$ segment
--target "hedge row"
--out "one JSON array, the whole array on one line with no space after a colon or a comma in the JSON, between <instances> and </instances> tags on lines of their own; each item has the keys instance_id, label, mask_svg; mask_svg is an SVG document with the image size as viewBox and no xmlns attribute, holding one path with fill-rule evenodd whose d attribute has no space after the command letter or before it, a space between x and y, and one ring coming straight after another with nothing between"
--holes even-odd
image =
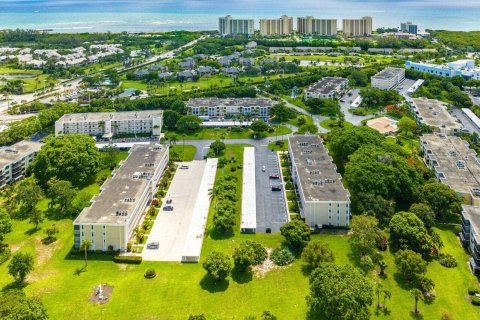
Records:
<instances>
[{"instance_id":1,"label":"hedge row","mask_svg":"<svg viewBox=\"0 0 480 320\"><path fill-rule=\"evenodd\" d=\"M116 263L135 264L141 264L142 260L142 256L122 256L117 254L117 255L114 256L113 261Z\"/></svg>"}]
</instances>

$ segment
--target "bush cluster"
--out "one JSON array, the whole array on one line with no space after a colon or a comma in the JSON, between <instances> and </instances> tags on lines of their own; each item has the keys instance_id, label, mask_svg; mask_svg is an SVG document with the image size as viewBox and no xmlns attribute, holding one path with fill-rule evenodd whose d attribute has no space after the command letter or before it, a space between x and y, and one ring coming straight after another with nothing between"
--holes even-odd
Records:
<instances>
[{"instance_id":1,"label":"bush cluster","mask_svg":"<svg viewBox=\"0 0 480 320\"><path fill-rule=\"evenodd\" d=\"M468 290L468 294L471 295L479 294L480 292L478 288L476 287L469 287Z\"/></svg>"},{"instance_id":2,"label":"bush cluster","mask_svg":"<svg viewBox=\"0 0 480 320\"><path fill-rule=\"evenodd\" d=\"M156 271L153 269L147 269L144 275L145 278L150 279L155 278L156 276Z\"/></svg>"},{"instance_id":3,"label":"bush cluster","mask_svg":"<svg viewBox=\"0 0 480 320\"><path fill-rule=\"evenodd\" d=\"M0 246L0 265L1 265L7 261L11 256L11 252L10 248L7 247L1 248L1 244Z\"/></svg>"},{"instance_id":4,"label":"bush cluster","mask_svg":"<svg viewBox=\"0 0 480 320\"><path fill-rule=\"evenodd\" d=\"M227 175L220 178L218 184L213 190L216 201L216 209L213 218L214 227L218 232L225 233L232 232L235 224L237 193L237 177L233 175ZM231 168L236 168L232 164Z\"/></svg>"},{"instance_id":5,"label":"bush cluster","mask_svg":"<svg viewBox=\"0 0 480 320\"><path fill-rule=\"evenodd\" d=\"M142 260L142 256L121 256L117 254L117 255L114 256L113 261L116 263L135 264L141 264Z\"/></svg>"},{"instance_id":6,"label":"bush cluster","mask_svg":"<svg viewBox=\"0 0 480 320\"><path fill-rule=\"evenodd\" d=\"M447 267L448 268L453 268L457 266L457 262L455 258L452 255L448 254L439 254L439 263L443 266Z\"/></svg>"},{"instance_id":7,"label":"bush cluster","mask_svg":"<svg viewBox=\"0 0 480 320\"><path fill-rule=\"evenodd\" d=\"M274 249L271 254L271 259L276 265L280 266L284 266L289 264L293 262L294 260L294 256L290 249L288 247L282 246Z\"/></svg>"}]
</instances>

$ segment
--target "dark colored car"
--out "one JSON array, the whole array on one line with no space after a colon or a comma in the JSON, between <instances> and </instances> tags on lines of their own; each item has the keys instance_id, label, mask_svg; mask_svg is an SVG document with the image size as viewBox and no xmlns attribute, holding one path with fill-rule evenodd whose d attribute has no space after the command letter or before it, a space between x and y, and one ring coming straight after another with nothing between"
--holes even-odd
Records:
<instances>
[{"instance_id":1,"label":"dark colored car","mask_svg":"<svg viewBox=\"0 0 480 320\"><path fill-rule=\"evenodd\" d=\"M173 211L173 206L169 205L165 206L164 206L163 210L166 211Z\"/></svg>"},{"instance_id":2,"label":"dark colored car","mask_svg":"<svg viewBox=\"0 0 480 320\"><path fill-rule=\"evenodd\" d=\"M271 187L271 190L274 191L281 191L282 189L281 185L275 185Z\"/></svg>"},{"instance_id":3,"label":"dark colored car","mask_svg":"<svg viewBox=\"0 0 480 320\"><path fill-rule=\"evenodd\" d=\"M272 174L268 177L271 179L279 179L280 178L278 174Z\"/></svg>"}]
</instances>

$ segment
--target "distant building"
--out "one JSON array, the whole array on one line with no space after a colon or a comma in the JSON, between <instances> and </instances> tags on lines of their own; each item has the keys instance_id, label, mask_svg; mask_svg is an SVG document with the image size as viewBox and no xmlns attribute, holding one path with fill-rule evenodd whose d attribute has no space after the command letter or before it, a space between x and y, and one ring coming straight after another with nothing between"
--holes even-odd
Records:
<instances>
[{"instance_id":1,"label":"distant building","mask_svg":"<svg viewBox=\"0 0 480 320\"><path fill-rule=\"evenodd\" d=\"M418 31L418 27L417 24L413 24L412 22L403 22L405 23L401 23L401 28L399 29L403 32L410 33L408 34L413 34L417 35Z\"/></svg>"},{"instance_id":2,"label":"distant building","mask_svg":"<svg viewBox=\"0 0 480 320\"><path fill-rule=\"evenodd\" d=\"M76 134L81 133L93 136L101 136L105 138L110 138L116 134L150 134L153 136L160 136L162 125L163 111L139 111L117 112L91 113L66 114L55 122L55 135L68 134Z\"/></svg>"},{"instance_id":3,"label":"distant building","mask_svg":"<svg viewBox=\"0 0 480 320\"><path fill-rule=\"evenodd\" d=\"M284 15L277 19L260 19L260 34L265 36L266 35L288 35L293 33L293 18Z\"/></svg>"},{"instance_id":4,"label":"distant building","mask_svg":"<svg viewBox=\"0 0 480 320\"><path fill-rule=\"evenodd\" d=\"M337 19L318 19L311 16L305 17L297 17L297 32L301 34L313 34L323 36L336 36L337 32Z\"/></svg>"},{"instance_id":5,"label":"distant building","mask_svg":"<svg viewBox=\"0 0 480 320\"><path fill-rule=\"evenodd\" d=\"M459 235L464 247L468 249L471 255L469 261L469 265L473 274L480 275L480 255L476 253L480 251L480 206L473 206L463 205L461 215L462 224L461 222L462 229Z\"/></svg>"},{"instance_id":6,"label":"distant building","mask_svg":"<svg viewBox=\"0 0 480 320\"><path fill-rule=\"evenodd\" d=\"M343 187L341 175L337 172L337 168L319 136L292 135L288 137L288 149L291 161L291 169L293 181L298 188L300 204L300 214L311 228L326 226L348 226L350 222L350 193Z\"/></svg>"},{"instance_id":7,"label":"distant building","mask_svg":"<svg viewBox=\"0 0 480 320\"><path fill-rule=\"evenodd\" d=\"M253 58L240 58L239 61L239 65L242 66L253 66L255 63L255 59Z\"/></svg>"},{"instance_id":8,"label":"distant building","mask_svg":"<svg viewBox=\"0 0 480 320\"><path fill-rule=\"evenodd\" d=\"M41 144L37 142L27 141L22 141L11 146L0 148L0 188L4 187L8 184L20 180L25 176L28 166L33 160L35 155L41 148Z\"/></svg>"},{"instance_id":9,"label":"distant building","mask_svg":"<svg viewBox=\"0 0 480 320\"><path fill-rule=\"evenodd\" d=\"M167 146L153 145L135 145L130 149L128 158L121 162L119 168L114 171L112 177L107 179L100 188L101 192L92 198L90 206L84 209L74 221L74 247L79 249L83 240L88 240L92 243L90 250L94 251L119 250L123 252L127 251L127 244L134 235L136 227L140 224L142 215L155 195L156 187L169 161L169 154Z\"/></svg>"},{"instance_id":10,"label":"distant building","mask_svg":"<svg viewBox=\"0 0 480 320\"><path fill-rule=\"evenodd\" d=\"M245 49L249 50L253 50L257 48L257 42L253 41L248 42L245 46Z\"/></svg>"},{"instance_id":11,"label":"distant building","mask_svg":"<svg viewBox=\"0 0 480 320\"><path fill-rule=\"evenodd\" d=\"M446 104L438 100L422 98L414 98L408 101L412 111L416 116L419 124L424 124L430 127L435 131L449 135L453 135L461 131L463 127L461 123L449 113Z\"/></svg>"},{"instance_id":12,"label":"distant building","mask_svg":"<svg viewBox=\"0 0 480 320\"><path fill-rule=\"evenodd\" d=\"M372 87L380 89L387 90L391 89L395 87L404 81L405 77L405 69L399 68L388 67L375 75L371 77L371 83Z\"/></svg>"},{"instance_id":13,"label":"distant building","mask_svg":"<svg viewBox=\"0 0 480 320\"><path fill-rule=\"evenodd\" d=\"M370 36L372 33L372 18L367 16L360 19L343 19L342 23L343 25L343 31L344 35L348 36L357 37Z\"/></svg>"},{"instance_id":14,"label":"distant building","mask_svg":"<svg viewBox=\"0 0 480 320\"><path fill-rule=\"evenodd\" d=\"M420 145L424 160L426 165L434 172L436 180L448 186L464 199L464 203L468 205L480 206L480 164L475 151L470 148L467 142L456 136L448 136L440 134L428 134L420 136Z\"/></svg>"},{"instance_id":15,"label":"distant building","mask_svg":"<svg viewBox=\"0 0 480 320\"><path fill-rule=\"evenodd\" d=\"M313 98L329 98L334 99L338 98L341 94L343 92L348 88L348 79L343 78L339 77L325 77L318 81L314 84L305 89L305 93L304 98L306 100Z\"/></svg>"},{"instance_id":16,"label":"distant building","mask_svg":"<svg viewBox=\"0 0 480 320\"><path fill-rule=\"evenodd\" d=\"M264 118L268 118L270 108L274 106L274 101L266 98L229 98L225 99L215 98L197 98L188 100L186 104L188 113L199 116L205 116L222 118L227 116L238 115L242 114L247 115L258 116Z\"/></svg>"},{"instance_id":17,"label":"distant building","mask_svg":"<svg viewBox=\"0 0 480 320\"><path fill-rule=\"evenodd\" d=\"M426 63L420 63L409 61L406 62L405 65L407 69L413 69L422 72L428 73L434 75L446 77L460 76L465 78L470 79L480 80L480 67L475 67L475 60L459 60L454 62L450 62L446 64L441 65Z\"/></svg>"},{"instance_id":18,"label":"distant building","mask_svg":"<svg viewBox=\"0 0 480 320\"><path fill-rule=\"evenodd\" d=\"M391 54L393 53L393 49L389 48L369 48L368 51L370 53L376 53L387 54Z\"/></svg>"},{"instance_id":19,"label":"distant building","mask_svg":"<svg viewBox=\"0 0 480 320\"><path fill-rule=\"evenodd\" d=\"M222 36L226 35L243 34L250 35L254 33L254 19L233 19L229 14L228 16L219 18L219 32Z\"/></svg>"}]
</instances>

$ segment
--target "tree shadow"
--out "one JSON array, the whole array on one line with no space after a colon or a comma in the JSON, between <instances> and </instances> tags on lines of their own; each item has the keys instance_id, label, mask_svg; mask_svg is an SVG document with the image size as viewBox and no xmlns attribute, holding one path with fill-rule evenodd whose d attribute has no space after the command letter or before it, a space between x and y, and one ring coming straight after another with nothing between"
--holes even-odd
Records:
<instances>
[{"instance_id":1,"label":"tree shadow","mask_svg":"<svg viewBox=\"0 0 480 320\"><path fill-rule=\"evenodd\" d=\"M49 220L56 221L62 220L66 218L69 218L70 216L64 212L61 211L57 208L48 208L44 213L45 215Z\"/></svg>"},{"instance_id":2,"label":"tree shadow","mask_svg":"<svg viewBox=\"0 0 480 320\"><path fill-rule=\"evenodd\" d=\"M394 280L395 280L400 287L401 288L404 290L410 290L416 287L413 282L414 281L409 281L403 277L404 276L397 272L396 271L393 275Z\"/></svg>"},{"instance_id":3,"label":"tree shadow","mask_svg":"<svg viewBox=\"0 0 480 320\"><path fill-rule=\"evenodd\" d=\"M21 290L28 286L28 282L24 281L23 282L17 280L3 287L2 290L4 292L12 290Z\"/></svg>"},{"instance_id":4,"label":"tree shadow","mask_svg":"<svg viewBox=\"0 0 480 320\"><path fill-rule=\"evenodd\" d=\"M42 229L38 228L33 227L33 228L30 229L26 231L25 232L26 235L31 236Z\"/></svg>"},{"instance_id":5,"label":"tree shadow","mask_svg":"<svg viewBox=\"0 0 480 320\"><path fill-rule=\"evenodd\" d=\"M55 242L58 239L55 237L47 237L41 240L42 244L47 245L49 245Z\"/></svg>"},{"instance_id":6,"label":"tree shadow","mask_svg":"<svg viewBox=\"0 0 480 320\"><path fill-rule=\"evenodd\" d=\"M202 289L211 293L222 292L226 291L228 289L229 285L229 280L224 279L215 281L212 277L207 274L202 278L201 282L200 280L200 285Z\"/></svg>"},{"instance_id":7,"label":"tree shadow","mask_svg":"<svg viewBox=\"0 0 480 320\"><path fill-rule=\"evenodd\" d=\"M86 272L86 268L85 266L81 268L76 268L73 274L79 276L83 273Z\"/></svg>"},{"instance_id":8,"label":"tree shadow","mask_svg":"<svg viewBox=\"0 0 480 320\"><path fill-rule=\"evenodd\" d=\"M411 310L410 313L411 318L417 320L422 320L424 319L423 315L419 312L420 313L415 313L414 310Z\"/></svg>"},{"instance_id":9,"label":"tree shadow","mask_svg":"<svg viewBox=\"0 0 480 320\"><path fill-rule=\"evenodd\" d=\"M234 234L233 232L223 233L216 231L218 230L213 229L209 229L208 231L208 235L211 239L216 240L223 240L231 238L235 235Z\"/></svg>"},{"instance_id":10,"label":"tree shadow","mask_svg":"<svg viewBox=\"0 0 480 320\"><path fill-rule=\"evenodd\" d=\"M113 257L114 253L108 252L97 252L89 251L87 255L87 260L90 261L113 261ZM81 252L72 246L71 250L68 252L64 259L64 260L81 261L79 260L84 261L85 259L84 252Z\"/></svg>"},{"instance_id":11,"label":"tree shadow","mask_svg":"<svg viewBox=\"0 0 480 320\"><path fill-rule=\"evenodd\" d=\"M385 307L385 306L381 308L376 308L375 313L376 316L385 315L385 316L389 316L391 314L391 310L388 309L388 307Z\"/></svg>"},{"instance_id":12,"label":"tree shadow","mask_svg":"<svg viewBox=\"0 0 480 320\"><path fill-rule=\"evenodd\" d=\"M249 268L245 270L241 270L237 267L234 267L231 273L232 280L239 284L244 284L249 282L252 281L253 277L253 273L251 269Z\"/></svg>"},{"instance_id":13,"label":"tree shadow","mask_svg":"<svg viewBox=\"0 0 480 320\"><path fill-rule=\"evenodd\" d=\"M304 276L309 277L313 271L315 269L313 268L312 268L308 265L304 263L304 265L303 263L301 267L301 271L303 275Z\"/></svg>"}]
</instances>

